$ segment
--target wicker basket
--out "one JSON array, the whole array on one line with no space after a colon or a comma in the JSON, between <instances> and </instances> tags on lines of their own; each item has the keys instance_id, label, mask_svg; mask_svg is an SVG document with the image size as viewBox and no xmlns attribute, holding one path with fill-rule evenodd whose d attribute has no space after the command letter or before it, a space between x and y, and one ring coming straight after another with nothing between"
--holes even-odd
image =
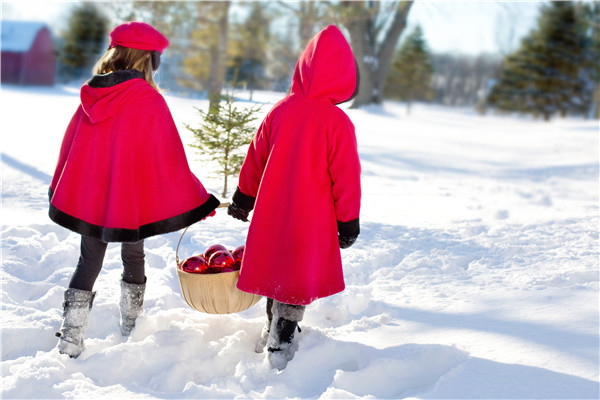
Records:
<instances>
[{"instance_id":1,"label":"wicker basket","mask_svg":"<svg viewBox=\"0 0 600 400\"><path fill-rule=\"evenodd\" d=\"M179 268L180 262L178 255L178 251L180 242L187 230L187 227L179 241L176 252L176 269L183 295L189 306L201 312L212 314L226 314L239 312L247 309L257 303L263 296L247 293L237 289L236 285L239 278L239 271L227 272L212 274L197 274L185 272Z\"/></svg>"}]
</instances>

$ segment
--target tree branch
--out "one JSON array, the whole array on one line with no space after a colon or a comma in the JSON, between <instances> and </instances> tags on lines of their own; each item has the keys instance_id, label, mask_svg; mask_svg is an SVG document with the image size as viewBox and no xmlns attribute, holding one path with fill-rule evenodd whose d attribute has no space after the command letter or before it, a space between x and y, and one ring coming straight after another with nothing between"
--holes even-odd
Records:
<instances>
[{"instance_id":1,"label":"tree branch","mask_svg":"<svg viewBox=\"0 0 600 400\"><path fill-rule=\"evenodd\" d=\"M392 24L386 34L377 54L381 65L390 64L385 61L387 60L391 60L396 45L400 35L406 26L407 17L411 7L414 4L412 0L410 1L398 1Z\"/></svg>"}]
</instances>

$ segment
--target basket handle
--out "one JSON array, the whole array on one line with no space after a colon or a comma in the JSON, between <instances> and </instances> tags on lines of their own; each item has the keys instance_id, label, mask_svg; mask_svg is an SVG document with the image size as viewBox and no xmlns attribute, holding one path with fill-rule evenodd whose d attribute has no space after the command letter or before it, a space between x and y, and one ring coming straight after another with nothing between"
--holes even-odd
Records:
<instances>
[{"instance_id":1,"label":"basket handle","mask_svg":"<svg viewBox=\"0 0 600 400\"><path fill-rule=\"evenodd\" d=\"M178 242L176 250L176 264L179 266L180 261L179 260L178 252L180 244L183 238L183 237L191 225L187 227L186 227L183 232ZM220 205L215 208L218 208L216 209L229 207L230 203L228 202L224 203L220 203Z\"/></svg>"}]
</instances>

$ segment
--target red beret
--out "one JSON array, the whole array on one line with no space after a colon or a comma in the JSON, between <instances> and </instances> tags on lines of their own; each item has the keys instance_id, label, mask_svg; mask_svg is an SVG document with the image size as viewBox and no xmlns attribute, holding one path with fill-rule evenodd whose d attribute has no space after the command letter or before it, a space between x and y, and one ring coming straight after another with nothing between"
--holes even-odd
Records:
<instances>
[{"instance_id":1,"label":"red beret","mask_svg":"<svg viewBox=\"0 0 600 400\"><path fill-rule=\"evenodd\" d=\"M110 33L110 39L111 37L110 47L119 46L143 50L153 50L161 52L169 45L169 41L163 35L150 25L142 22L128 22L115 27Z\"/></svg>"}]
</instances>

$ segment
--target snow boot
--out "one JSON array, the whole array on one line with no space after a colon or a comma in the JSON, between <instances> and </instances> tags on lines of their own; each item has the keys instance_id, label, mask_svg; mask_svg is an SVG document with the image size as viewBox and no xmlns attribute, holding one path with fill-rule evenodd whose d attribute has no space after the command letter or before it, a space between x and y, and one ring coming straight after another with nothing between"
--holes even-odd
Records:
<instances>
[{"instance_id":1,"label":"snow boot","mask_svg":"<svg viewBox=\"0 0 600 400\"><path fill-rule=\"evenodd\" d=\"M294 335L295 331L298 327L298 322L302 320L304 314L305 306L299 305L291 305L274 301L273 309L273 317L267 342L268 354L268 361L272 368L276 368L281 371L286 368L287 364L294 356L297 346L293 342Z\"/></svg>"},{"instance_id":2,"label":"snow boot","mask_svg":"<svg viewBox=\"0 0 600 400\"><path fill-rule=\"evenodd\" d=\"M72 288L68 288L64 293L63 312L63 322L60 331L55 334L59 339L58 348L60 353L69 355L72 358L76 358L80 355L84 348L83 340L85 331L87 327L92 304L96 293L89 291Z\"/></svg>"},{"instance_id":3,"label":"snow boot","mask_svg":"<svg viewBox=\"0 0 600 400\"><path fill-rule=\"evenodd\" d=\"M267 314L267 319L266 323L261 332L261 335L256 343L255 350L256 353L262 353L267 343L269 335L271 325L273 317L272 309L273 303L273 299L267 298L266 310Z\"/></svg>"},{"instance_id":4,"label":"snow boot","mask_svg":"<svg viewBox=\"0 0 600 400\"><path fill-rule=\"evenodd\" d=\"M138 284L128 283L121 279L121 294L120 303L121 323L120 328L123 336L128 336L135 326L135 322L137 318L143 311L143 305L146 283Z\"/></svg>"}]
</instances>

